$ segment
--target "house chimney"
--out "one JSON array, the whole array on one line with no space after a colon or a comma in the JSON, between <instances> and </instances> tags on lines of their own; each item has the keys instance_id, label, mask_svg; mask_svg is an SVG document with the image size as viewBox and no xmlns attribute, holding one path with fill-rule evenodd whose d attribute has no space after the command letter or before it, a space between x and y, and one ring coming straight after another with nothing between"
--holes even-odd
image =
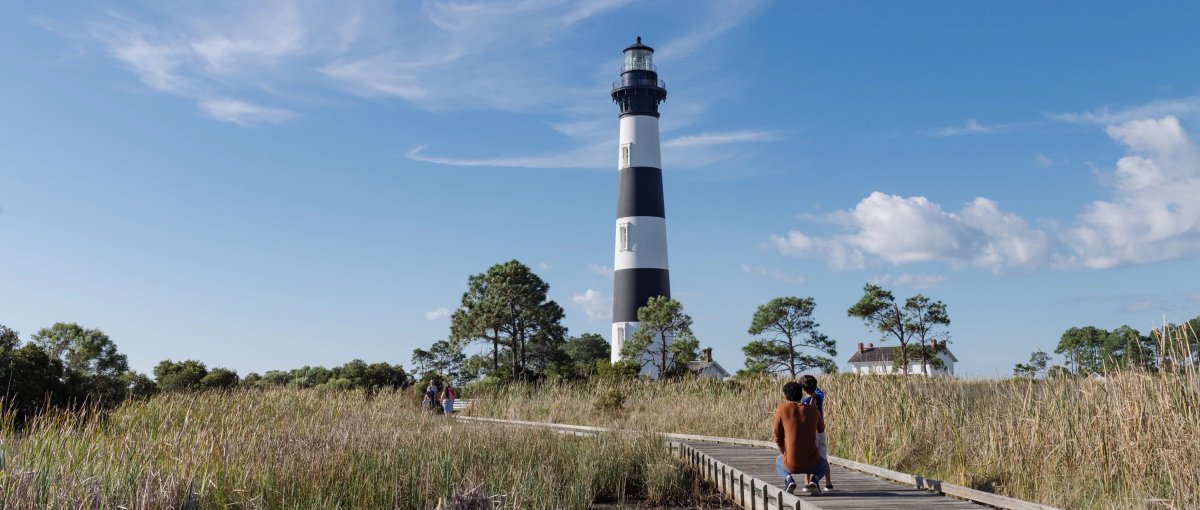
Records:
<instances>
[{"instance_id":1,"label":"house chimney","mask_svg":"<svg viewBox=\"0 0 1200 510\"><path fill-rule=\"evenodd\" d=\"M714 350L710 347L702 349L703 357L703 361L712 363L712 350Z\"/></svg>"},{"instance_id":2,"label":"house chimney","mask_svg":"<svg viewBox=\"0 0 1200 510\"><path fill-rule=\"evenodd\" d=\"M864 344L860 342L859 344L858 342L858 353L862 353L864 349Z\"/></svg>"}]
</instances>

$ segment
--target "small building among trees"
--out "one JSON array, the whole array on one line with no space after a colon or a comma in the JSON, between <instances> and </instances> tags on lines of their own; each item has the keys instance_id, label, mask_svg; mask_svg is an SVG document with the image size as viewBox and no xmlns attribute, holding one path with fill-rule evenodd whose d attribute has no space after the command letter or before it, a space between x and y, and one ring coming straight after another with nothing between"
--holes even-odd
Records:
<instances>
[{"instance_id":1,"label":"small building among trees","mask_svg":"<svg viewBox=\"0 0 1200 510\"><path fill-rule=\"evenodd\" d=\"M702 349L702 359L688 362L688 368L690 372L700 377L710 377L724 380L732 375L717 362L713 360L711 347Z\"/></svg>"},{"instance_id":2,"label":"small building among trees","mask_svg":"<svg viewBox=\"0 0 1200 510\"><path fill-rule=\"evenodd\" d=\"M877 347L872 343L865 345L859 342L857 350L848 361L851 366L851 372L857 374L901 374L905 373L898 358L900 354L900 346ZM932 354L929 358L926 370L922 369L922 357L909 354L908 359L910 364L907 374L954 377L954 365L958 360L948 349L944 342L933 341L931 347Z\"/></svg>"}]
</instances>

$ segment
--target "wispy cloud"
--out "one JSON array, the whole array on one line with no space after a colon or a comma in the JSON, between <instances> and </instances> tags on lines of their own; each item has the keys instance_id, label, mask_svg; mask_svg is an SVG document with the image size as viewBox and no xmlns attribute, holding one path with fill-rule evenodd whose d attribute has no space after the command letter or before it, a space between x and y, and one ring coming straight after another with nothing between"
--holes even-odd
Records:
<instances>
[{"instance_id":1,"label":"wispy cloud","mask_svg":"<svg viewBox=\"0 0 1200 510\"><path fill-rule=\"evenodd\" d=\"M613 270L611 266L597 264L589 262L587 265L588 272L605 277L605 278L612 279L613 277Z\"/></svg>"},{"instance_id":2,"label":"wispy cloud","mask_svg":"<svg viewBox=\"0 0 1200 510\"><path fill-rule=\"evenodd\" d=\"M1144 104L1118 108L1103 106L1087 112L1050 113L1046 116L1056 121L1076 124L1110 125L1126 123L1135 120L1170 116L1183 117L1200 114L1200 95L1179 98L1159 100Z\"/></svg>"},{"instance_id":3,"label":"wispy cloud","mask_svg":"<svg viewBox=\"0 0 1200 510\"><path fill-rule=\"evenodd\" d=\"M577 294L573 294L571 298L573 303L583 311L589 321L593 322L611 318L611 312L612 304L611 299L605 298L603 294L599 291L588 288L585 292Z\"/></svg>"},{"instance_id":4,"label":"wispy cloud","mask_svg":"<svg viewBox=\"0 0 1200 510\"><path fill-rule=\"evenodd\" d=\"M1075 296L1060 300L1059 303L1106 304L1112 306L1113 310L1125 313L1148 313L1163 314L1173 312L1185 312L1194 311L1196 305L1200 303L1200 295L1192 294L1121 294L1117 295L1097 295ZM1195 316L1186 313L1181 316L1168 318L1168 322L1186 320Z\"/></svg>"},{"instance_id":5,"label":"wispy cloud","mask_svg":"<svg viewBox=\"0 0 1200 510\"><path fill-rule=\"evenodd\" d=\"M734 143L777 141L780 135L773 131L760 131L750 130L748 131L739 131L704 133L675 137L662 143L662 147L674 149L720 145Z\"/></svg>"},{"instance_id":6,"label":"wispy cloud","mask_svg":"<svg viewBox=\"0 0 1200 510\"><path fill-rule=\"evenodd\" d=\"M1032 125L1032 123L1017 123L986 125L980 124L975 118L965 120L962 126L955 126L945 127L927 131L923 133L928 136L939 137L944 137L968 135L977 135L1001 133Z\"/></svg>"},{"instance_id":7,"label":"wispy cloud","mask_svg":"<svg viewBox=\"0 0 1200 510\"><path fill-rule=\"evenodd\" d=\"M497 167L542 169L549 168L598 168L604 166L612 166L613 162L604 162L613 151L597 145L580 148L569 152L535 155L480 158L461 158L434 156L426 154L429 145L418 145L405 153L405 157L412 160L450 166L473 167ZM614 138L612 147L617 146Z\"/></svg>"},{"instance_id":8,"label":"wispy cloud","mask_svg":"<svg viewBox=\"0 0 1200 510\"><path fill-rule=\"evenodd\" d=\"M207 100L200 103L200 107L206 115L213 119L245 126L259 123L280 124L292 120L297 117L296 113L288 110L257 105L239 100L224 99L226 100Z\"/></svg>"},{"instance_id":9,"label":"wispy cloud","mask_svg":"<svg viewBox=\"0 0 1200 510\"><path fill-rule=\"evenodd\" d=\"M206 117L239 125L277 124L298 120L307 109L331 96L402 101L424 110L496 110L557 116L548 125L570 139L559 151L529 154L463 155L460 147L442 144L435 152L428 141L420 141L405 154L409 159L441 165L540 168L604 168L614 165L615 131L610 118L612 105L604 98L620 57L614 53L563 56L562 51L577 37L579 27L630 4L632 0L528 0L504 3L433 0L416 3L392 3L358 0L327 4L288 0L248 4L226 0L217 0L204 8L170 7L113 10L87 23L86 33L149 89L194 101ZM695 4L674 35L655 44L660 65L672 66L672 76L700 75L711 61L689 58L709 48L723 35L764 11L768 0L711 0ZM736 151L716 147L769 141L779 137L774 131L749 129L738 131L689 133L666 139L665 166L682 167L716 164ZM709 106L740 85L698 81L691 97L671 101L672 117L662 127L664 134L677 133L702 119Z\"/></svg>"},{"instance_id":10,"label":"wispy cloud","mask_svg":"<svg viewBox=\"0 0 1200 510\"><path fill-rule=\"evenodd\" d=\"M445 307L440 307L433 310L426 311L424 314L425 319L429 321L433 321L444 320L450 316L450 310Z\"/></svg>"},{"instance_id":11,"label":"wispy cloud","mask_svg":"<svg viewBox=\"0 0 1200 510\"><path fill-rule=\"evenodd\" d=\"M703 12L703 21L692 30L662 45L657 51L658 57L665 60L680 60L696 54L710 43L732 29L762 13L770 2L763 0L720 0L696 7Z\"/></svg>"},{"instance_id":12,"label":"wispy cloud","mask_svg":"<svg viewBox=\"0 0 1200 510\"><path fill-rule=\"evenodd\" d=\"M762 276L780 282L799 285L805 283L805 278L801 276L790 274L779 269L760 266L750 266L742 264L740 267L743 272Z\"/></svg>"},{"instance_id":13,"label":"wispy cloud","mask_svg":"<svg viewBox=\"0 0 1200 510\"><path fill-rule=\"evenodd\" d=\"M617 144L616 135L611 135L601 142L591 143L565 151L534 155L506 156L479 158L462 158L427 155L428 145L418 145L406 152L405 157L413 160L450 166L475 167L497 167L542 169L551 168L608 168L616 165L615 148ZM704 133L676 137L663 142L664 154L664 167L669 168L688 168L723 160L712 152L719 146L724 145L774 141L779 139L779 135L771 131L733 131ZM604 131L612 132L611 120ZM567 131L575 126L566 126Z\"/></svg>"},{"instance_id":14,"label":"wispy cloud","mask_svg":"<svg viewBox=\"0 0 1200 510\"><path fill-rule=\"evenodd\" d=\"M930 289L941 285L945 280L945 276L934 274L917 275L911 274L901 274L893 276L889 273L881 276L877 276L871 279L871 283L887 287L891 286L924 290Z\"/></svg>"},{"instance_id":15,"label":"wispy cloud","mask_svg":"<svg viewBox=\"0 0 1200 510\"><path fill-rule=\"evenodd\" d=\"M1055 166L1055 161L1049 157L1044 154L1040 153L1033 158L1033 162L1038 166L1045 167Z\"/></svg>"}]
</instances>

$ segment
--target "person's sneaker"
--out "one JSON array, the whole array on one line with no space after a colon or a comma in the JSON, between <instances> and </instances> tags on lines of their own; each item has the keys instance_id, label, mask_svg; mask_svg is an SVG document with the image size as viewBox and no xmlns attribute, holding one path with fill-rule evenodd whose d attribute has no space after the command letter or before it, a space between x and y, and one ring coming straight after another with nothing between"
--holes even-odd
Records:
<instances>
[{"instance_id":1,"label":"person's sneaker","mask_svg":"<svg viewBox=\"0 0 1200 510\"><path fill-rule=\"evenodd\" d=\"M834 486L830 485L825 485L824 487L824 491L832 491L834 490Z\"/></svg>"},{"instance_id":2,"label":"person's sneaker","mask_svg":"<svg viewBox=\"0 0 1200 510\"><path fill-rule=\"evenodd\" d=\"M810 482L806 487L806 490L813 496L820 496L822 491L819 484Z\"/></svg>"},{"instance_id":3,"label":"person's sneaker","mask_svg":"<svg viewBox=\"0 0 1200 510\"><path fill-rule=\"evenodd\" d=\"M787 492L794 495L796 491L796 484L793 482L789 482L786 484L785 491Z\"/></svg>"}]
</instances>

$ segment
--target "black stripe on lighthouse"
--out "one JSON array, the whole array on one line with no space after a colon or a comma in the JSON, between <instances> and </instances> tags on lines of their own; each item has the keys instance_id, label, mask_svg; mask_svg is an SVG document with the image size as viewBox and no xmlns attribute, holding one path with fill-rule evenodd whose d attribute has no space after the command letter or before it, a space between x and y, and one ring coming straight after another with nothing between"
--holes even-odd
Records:
<instances>
[{"instance_id":1,"label":"black stripe on lighthouse","mask_svg":"<svg viewBox=\"0 0 1200 510\"><path fill-rule=\"evenodd\" d=\"M638 322L637 313L638 308L645 305L650 298L657 296L670 297L669 271L665 269L651 268L633 268L614 271L614 323L633 322Z\"/></svg>"},{"instance_id":2,"label":"black stripe on lighthouse","mask_svg":"<svg viewBox=\"0 0 1200 510\"><path fill-rule=\"evenodd\" d=\"M662 170L654 167L628 167L619 169L619 181L617 218L641 216L649 216L665 218L665 211L663 189Z\"/></svg>"}]
</instances>

